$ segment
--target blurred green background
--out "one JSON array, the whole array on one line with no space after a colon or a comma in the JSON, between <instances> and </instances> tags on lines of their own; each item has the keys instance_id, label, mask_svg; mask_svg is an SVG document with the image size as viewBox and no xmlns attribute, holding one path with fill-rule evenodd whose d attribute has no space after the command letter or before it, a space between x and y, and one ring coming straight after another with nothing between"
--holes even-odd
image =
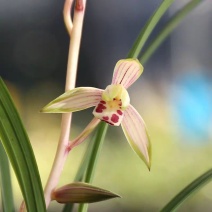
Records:
<instances>
[{"instance_id":1,"label":"blurred green background","mask_svg":"<svg viewBox=\"0 0 212 212\"><path fill-rule=\"evenodd\" d=\"M120 194L122 198L93 204L89 206L89 211L136 211L153 212L158 211L174 196L183 188L193 180L211 167L212 149L212 114L211 57L212 53L211 38L212 5L206 0L188 16L185 20L161 46L144 67L144 72L140 78L129 90L131 102L140 113L145 121L151 138L152 146L152 167L150 173L143 163L133 152L129 146L120 127L109 127L98 165L93 184ZM62 11L63 7L63 1L33 1L19 0L14 2L1 1L0 12L0 74L7 84L17 106L27 130L35 153L43 185L46 183L51 167L56 149L60 131L61 114L42 114L38 111L50 101L63 93L65 78L69 39L63 23ZM115 63L120 59L125 58L141 28L162 1L145 1L133 0L129 2L120 0L114 1L94 0L88 1L87 5L79 63L77 86L90 86L104 88L110 83ZM212 210L212 184L210 183L186 202L178 211L201 211L208 212ZM90 141L86 141L72 151L64 168L59 185L63 185L72 182L84 152ZM71 137L76 137L92 118L92 109L73 114L73 127ZM156 35L169 17L187 1L176 1L157 27L152 36ZM22 199L19 187L13 174L13 181L16 204L18 208ZM60 211L61 206L53 201L48 211Z\"/></svg>"}]
</instances>

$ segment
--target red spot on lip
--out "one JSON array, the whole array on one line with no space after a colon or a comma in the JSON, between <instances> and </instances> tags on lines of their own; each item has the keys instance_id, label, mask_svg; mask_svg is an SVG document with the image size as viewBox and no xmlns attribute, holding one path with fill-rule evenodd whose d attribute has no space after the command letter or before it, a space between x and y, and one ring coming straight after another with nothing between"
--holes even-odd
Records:
<instances>
[{"instance_id":1,"label":"red spot on lip","mask_svg":"<svg viewBox=\"0 0 212 212\"><path fill-rule=\"evenodd\" d=\"M124 113L120 110L117 110L117 112L120 116L121 115Z\"/></svg>"},{"instance_id":2,"label":"red spot on lip","mask_svg":"<svg viewBox=\"0 0 212 212\"><path fill-rule=\"evenodd\" d=\"M95 111L98 113L102 113L105 108L106 110L106 107L102 104L98 104L98 105Z\"/></svg>"},{"instance_id":3,"label":"red spot on lip","mask_svg":"<svg viewBox=\"0 0 212 212\"><path fill-rule=\"evenodd\" d=\"M113 123L117 123L119 120L119 116L115 114L113 114L111 118L111 120Z\"/></svg>"},{"instance_id":4,"label":"red spot on lip","mask_svg":"<svg viewBox=\"0 0 212 212\"><path fill-rule=\"evenodd\" d=\"M102 100L101 99L100 103L105 104L106 104L106 102Z\"/></svg>"},{"instance_id":5,"label":"red spot on lip","mask_svg":"<svg viewBox=\"0 0 212 212\"><path fill-rule=\"evenodd\" d=\"M104 116L102 117L104 121L110 120L109 119L109 117L108 116Z\"/></svg>"}]
</instances>

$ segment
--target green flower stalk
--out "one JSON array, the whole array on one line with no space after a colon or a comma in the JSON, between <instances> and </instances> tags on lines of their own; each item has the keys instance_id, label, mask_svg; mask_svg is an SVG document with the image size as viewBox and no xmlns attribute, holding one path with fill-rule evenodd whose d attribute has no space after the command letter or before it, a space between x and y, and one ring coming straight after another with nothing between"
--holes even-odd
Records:
<instances>
[{"instance_id":1,"label":"green flower stalk","mask_svg":"<svg viewBox=\"0 0 212 212\"><path fill-rule=\"evenodd\" d=\"M150 169L151 161L150 157L151 155L151 147L144 121L134 107L130 103L130 98L126 89L132 85L140 76L143 71L143 67L137 59L124 59L119 61L118 61L115 67L111 85L107 86L105 90L91 87L81 87L69 90L51 102L41 110L42 112L51 113L66 113L79 111L91 107L95 106L93 113L94 118L78 138L71 142L67 148L68 151L83 141L93 131L100 121L103 121L113 126L117 126L121 125L124 133L131 147Z\"/></svg>"}]
</instances>

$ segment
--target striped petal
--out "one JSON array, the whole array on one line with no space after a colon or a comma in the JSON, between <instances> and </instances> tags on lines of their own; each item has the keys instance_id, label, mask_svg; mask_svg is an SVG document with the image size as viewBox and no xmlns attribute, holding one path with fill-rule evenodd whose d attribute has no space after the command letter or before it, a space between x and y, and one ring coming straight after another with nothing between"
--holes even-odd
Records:
<instances>
[{"instance_id":1,"label":"striped petal","mask_svg":"<svg viewBox=\"0 0 212 212\"><path fill-rule=\"evenodd\" d=\"M92 120L82 132L79 136L70 142L70 144L67 149L68 149L69 152L73 147L74 147L82 143L93 131L98 125L100 123L100 119L98 119L94 117Z\"/></svg>"},{"instance_id":2,"label":"striped petal","mask_svg":"<svg viewBox=\"0 0 212 212\"><path fill-rule=\"evenodd\" d=\"M125 110L124 117L121 124L122 128L127 139L129 143L132 148L145 163L148 167L150 170L150 165L151 147L148 135L146 129L145 124L143 120L139 114L132 105L129 105L127 109Z\"/></svg>"},{"instance_id":3,"label":"striped petal","mask_svg":"<svg viewBox=\"0 0 212 212\"><path fill-rule=\"evenodd\" d=\"M126 89L136 81L139 77L143 71L143 67L137 59L134 59L130 58L132 59L127 59L119 60L116 65L114 71L113 75L112 84L119 84L123 85Z\"/></svg>"},{"instance_id":4,"label":"striped petal","mask_svg":"<svg viewBox=\"0 0 212 212\"><path fill-rule=\"evenodd\" d=\"M97 105L101 98L101 97L103 90L91 87L79 87L66 92L51 102L41 110L41 112L50 113L65 113L79 111Z\"/></svg>"}]
</instances>

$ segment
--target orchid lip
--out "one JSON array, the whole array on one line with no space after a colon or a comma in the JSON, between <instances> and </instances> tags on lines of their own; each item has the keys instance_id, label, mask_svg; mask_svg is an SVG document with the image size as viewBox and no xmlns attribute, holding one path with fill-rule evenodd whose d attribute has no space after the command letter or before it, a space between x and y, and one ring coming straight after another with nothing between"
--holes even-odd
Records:
<instances>
[{"instance_id":1,"label":"orchid lip","mask_svg":"<svg viewBox=\"0 0 212 212\"><path fill-rule=\"evenodd\" d=\"M128 93L124 87L122 85L118 84L119 85L111 85L107 86L105 90L102 93L102 100L98 103L93 112L93 115L103 121L104 121L109 124L114 126L118 126L120 125L123 118L124 112L124 111L130 103L130 99Z\"/></svg>"},{"instance_id":2,"label":"orchid lip","mask_svg":"<svg viewBox=\"0 0 212 212\"><path fill-rule=\"evenodd\" d=\"M121 106L116 103L112 102L108 102L101 100L97 106L95 108L93 112L93 115L97 118L109 124L114 126L118 126L120 125L123 118L124 112L121 108ZM112 108L111 105L111 104L114 104Z\"/></svg>"}]
</instances>

